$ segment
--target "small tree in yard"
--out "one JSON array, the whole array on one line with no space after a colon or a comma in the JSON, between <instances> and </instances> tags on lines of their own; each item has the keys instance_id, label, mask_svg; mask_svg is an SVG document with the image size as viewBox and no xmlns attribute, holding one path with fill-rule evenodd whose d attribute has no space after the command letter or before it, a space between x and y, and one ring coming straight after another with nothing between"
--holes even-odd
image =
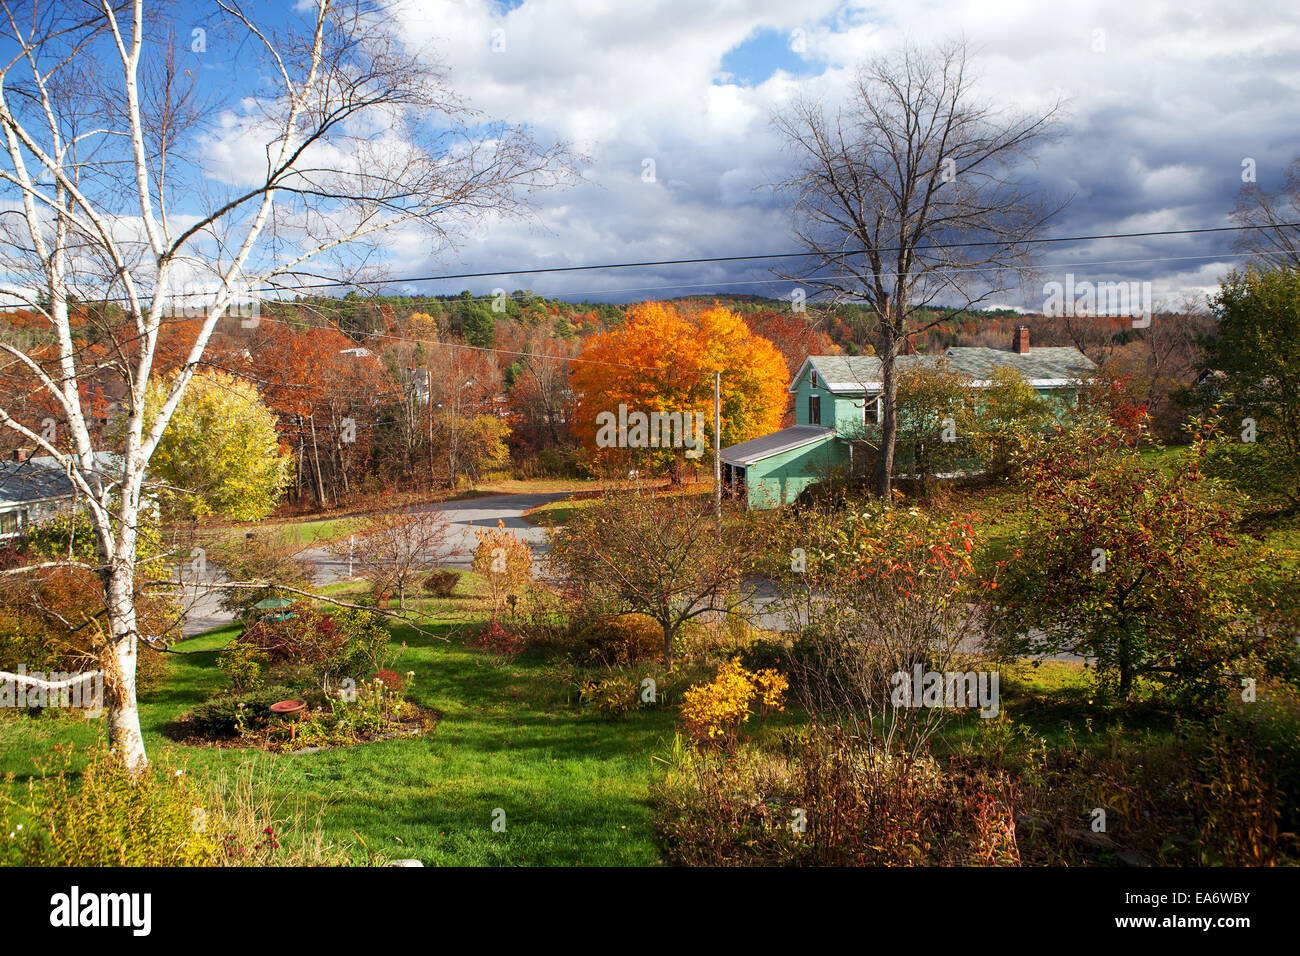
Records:
<instances>
[{"instance_id":1,"label":"small tree in yard","mask_svg":"<svg viewBox=\"0 0 1300 956\"><path fill-rule=\"evenodd\" d=\"M477 543L471 568L484 577L488 584L492 610L492 621L496 621L502 610L502 605L528 587L531 580L532 554L528 544L504 527L504 522L499 520L497 529L481 529L476 532Z\"/></svg>"},{"instance_id":2,"label":"small tree in yard","mask_svg":"<svg viewBox=\"0 0 1300 956\"><path fill-rule=\"evenodd\" d=\"M1015 370L1005 366L997 366L990 372L989 383L975 394L963 431L970 436L974 448L987 472L994 477L1007 477L1016 469L1019 450L1028 441L1048 427L1052 420L1052 411L1048 402Z\"/></svg>"},{"instance_id":3,"label":"small tree in yard","mask_svg":"<svg viewBox=\"0 0 1300 956\"><path fill-rule=\"evenodd\" d=\"M673 666L673 641L684 624L706 613L744 614L756 590L749 576L757 569L768 538L755 515L742 512L724 514L724 528L720 534L710 503L691 497L608 493L587 507L579 508L567 524L551 531L550 563L582 598L628 613L641 613L653 618L663 631L665 662Z\"/></svg>"},{"instance_id":4,"label":"small tree in yard","mask_svg":"<svg viewBox=\"0 0 1300 956\"><path fill-rule=\"evenodd\" d=\"M234 543L214 545L210 550L210 558L234 580L244 582L263 582L262 587L221 589L221 607L240 617L250 615L254 605L266 599L284 597L276 585L285 585L301 592L309 589L314 570L311 565L297 556L298 546L270 532L248 534Z\"/></svg>"},{"instance_id":5,"label":"small tree in yard","mask_svg":"<svg viewBox=\"0 0 1300 956\"><path fill-rule=\"evenodd\" d=\"M978 573L974 557L980 539L969 515L939 516L873 502L846 515L804 516L792 541L804 550L804 560L784 579L782 605L800 635L800 650L790 656L791 687L820 730L846 733L864 746L867 773L879 771L877 754L903 751L915 758L958 703L939 701L950 706L925 706L908 691L905 707L898 704L899 687L911 687L915 668L946 673L958 659L968 662L976 650L981 618L977 605L997 580Z\"/></svg>"},{"instance_id":6,"label":"small tree in yard","mask_svg":"<svg viewBox=\"0 0 1300 956\"><path fill-rule=\"evenodd\" d=\"M1294 588L1294 571L1271 571L1276 558L1250 547L1234 534L1235 516L1219 502L1216 485L1202 473L1204 446L1200 441L1170 465L1146 462L1109 429L1089 432L1081 428L1064 431L1030 449L1026 462L1028 519L1017 555L1009 564L991 629L1001 650L1014 655L1073 653L1094 660L1104 686L1113 686L1122 700L1131 700L1144 678L1162 691L1204 707L1220 704L1241 678L1284 672L1293 650L1276 617L1277 575L1289 575Z\"/></svg>"},{"instance_id":7,"label":"small tree in yard","mask_svg":"<svg viewBox=\"0 0 1300 956\"><path fill-rule=\"evenodd\" d=\"M438 510L380 513L369 517L363 529L348 542L341 542L331 547L332 554L344 560L349 557L378 591L393 591L397 593L400 608L404 609L405 593L417 588L425 573L456 552L449 546L450 525L444 513Z\"/></svg>"},{"instance_id":8,"label":"small tree in yard","mask_svg":"<svg viewBox=\"0 0 1300 956\"><path fill-rule=\"evenodd\" d=\"M1254 499L1256 505L1275 510L1300 509L1300 380L1295 373L1300 364L1300 274L1292 270L1269 272L1249 270L1230 274L1211 303L1217 323L1215 335L1206 345L1201 369L1209 375L1205 387L1219 393L1215 397L1230 425L1226 439L1216 443L1211 454L1212 468Z\"/></svg>"},{"instance_id":9,"label":"small tree in yard","mask_svg":"<svg viewBox=\"0 0 1300 956\"><path fill-rule=\"evenodd\" d=\"M965 377L953 370L945 360L934 366L917 365L904 368L899 375L897 402L899 410L898 445L911 451L911 470L919 479L924 493L930 493L937 475L957 469L965 441L958 441L958 424L964 422L969 392Z\"/></svg>"}]
</instances>

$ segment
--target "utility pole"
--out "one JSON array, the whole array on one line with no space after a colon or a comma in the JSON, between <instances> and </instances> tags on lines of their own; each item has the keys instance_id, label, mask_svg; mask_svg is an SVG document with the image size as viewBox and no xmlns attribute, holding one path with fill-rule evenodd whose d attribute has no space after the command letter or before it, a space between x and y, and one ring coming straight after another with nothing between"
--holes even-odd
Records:
<instances>
[{"instance_id":1,"label":"utility pole","mask_svg":"<svg viewBox=\"0 0 1300 956\"><path fill-rule=\"evenodd\" d=\"M720 371L714 372L714 474L716 514L719 528L721 532L722 510L721 462L720 453Z\"/></svg>"},{"instance_id":2,"label":"utility pole","mask_svg":"<svg viewBox=\"0 0 1300 956\"><path fill-rule=\"evenodd\" d=\"M430 365L426 368L427 382L428 428L428 449L430 486L430 493L432 496L435 480L435 470L433 446L434 440L434 404L432 400L432 366Z\"/></svg>"}]
</instances>

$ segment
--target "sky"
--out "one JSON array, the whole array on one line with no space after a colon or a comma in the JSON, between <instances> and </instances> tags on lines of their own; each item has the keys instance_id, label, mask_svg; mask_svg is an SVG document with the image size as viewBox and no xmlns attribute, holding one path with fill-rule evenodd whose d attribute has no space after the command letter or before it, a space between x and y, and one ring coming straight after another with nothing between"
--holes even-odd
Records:
<instances>
[{"instance_id":1,"label":"sky","mask_svg":"<svg viewBox=\"0 0 1300 956\"><path fill-rule=\"evenodd\" d=\"M1148 0L904 0L877 2L762 0L376 0L403 44L447 66L449 85L486 117L530 126L542 139L568 142L590 159L578 186L537 195L529 220L491 223L434 256L413 232L393 235L386 248L388 274L399 277L780 252L798 249L788 213L766 185L781 178L787 160L769 116L795 93L810 92L832 102L844 95L858 63L910 43L923 46L963 37L972 49L979 98L993 105L1036 112L1063 98L1066 108L1060 142L1040 152L1031 175L1050 195L1071 200L1048 234L1069 236L1225 226L1241 186L1243 162L1251 159L1261 186L1274 189L1300 150L1300 5L1290 0L1152 2ZM528 288L547 296L620 302L688 294L749 293L787 297L795 284L775 279L770 262L703 264L393 284L388 291L448 293ZM1043 276L1055 280L1149 282L1157 301L1171 301L1212 291L1223 273L1242 263L1229 234L1057 244L1041 253ZM217 124L202 158L212 177L234 181L248 162L249 144L238 123ZM238 69L214 41L198 62L208 88L215 91ZM280 0L247 0L252 15L278 26L296 13ZM1042 286L1009 290L990 303L1037 310L1044 300ZM202 24L202 3L178 4L182 41L189 21Z\"/></svg>"},{"instance_id":2,"label":"sky","mask_svg":"<svg viewBox=\"0 0 1300 956\"><path fill-rule=\"evenodd\" d=\"M1300 6L1292 2L1079 2L1075 0L844 3L828 0L720 2L600 2L596 0L528 0L515 4L399 0L392 9L409 41L435 53L451 66L453 85L487 114L525 123L584 148L592 159L582 186L541 198L534 227L494 230L441 264L409 259L411 274L500 268L770 253L795 249L788 213L764 185L779 179L786 160L769 114L799 88L833 98L842 95L859 62L909 43L925 45L963 36L974 50L978 95L989 102L1035 111L1063 96L1067 111L1059 144L1040 153L1035 176L1054 195L1073 198L1049 234L1070 236L1223 226L1241 188L1243 159L1253 159L1260 185L1273 189L1300 149ZM1157 300L1206 293L1242 258L1233 255L1231 234L1054 245L1041 255L1045 277L1150 282ZM498 286L622 301L656 295L733 292L787 295L792 284L774 281L769 264L726 263L463 282L478 293ZM1041 287L1001 296L1007 306L1040 307ZM654 161L654 183L642 178L645 160Z\"/></svg>"}]
</instances>

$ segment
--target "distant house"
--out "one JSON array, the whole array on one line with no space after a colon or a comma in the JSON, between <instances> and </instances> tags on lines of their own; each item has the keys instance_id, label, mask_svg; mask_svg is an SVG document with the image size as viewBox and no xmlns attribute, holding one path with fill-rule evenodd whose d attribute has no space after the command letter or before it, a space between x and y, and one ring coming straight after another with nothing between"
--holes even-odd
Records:
<instances>
[{"instance_id":1,"label":"distant house","mask_svg":"<svg viewBox=\"0 0 1300 956\"><path fill-rule=\"evenodd\" d=\"M0 543L23 535L29 527L33 527L58 515L71 512L77 495L73 484L63 467L52 457L40 456L0 462ZM96 458L100 471L105 471L118 461L116 457L106 453L97 453Z\"/></svg>"},{"instance_id":2,"label":"distant house","mask_svg":"<svg viewBox=\"0 0 1300 956\"><path fill-rule=\"evenodd\" d=\"M792 503L804 489L820 480L834 468L850 464L850 439L881 420L882 364L876 356L811 356L799 367L788 389L795 397L795 425L721 450L724 492L745 501L749 508L767 508ZM1080 385L1089 379L1097 366L1074 346L1030 349L1028 328L1018 328L1011 348L951 347L940 355L900 355L896 364L900 370L947 360L950 368L966 377L970 388L987 387L995 367L1008 367L1018 372L1033 388L1062 411L1075 403Z\"/></svg>"}]
</instances>

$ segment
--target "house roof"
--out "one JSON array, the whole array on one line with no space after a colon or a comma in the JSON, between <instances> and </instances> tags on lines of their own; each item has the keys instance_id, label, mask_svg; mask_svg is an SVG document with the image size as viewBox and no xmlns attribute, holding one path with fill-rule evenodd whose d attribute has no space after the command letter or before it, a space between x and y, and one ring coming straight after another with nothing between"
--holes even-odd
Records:
<instances>
[{"instance_id":1,"label":"house roof","mask_svg":"<svg viewBox=\"0 0 1300 956\"><path fill-rule=\"evenodd\" d=\"M1032 347L1025 355L1010 349L984 347L952 347L945 352L953 368L978 380L987 380L996 367L1011 367L1032 384L1063 384L1089 377L1097 365L1074 346L1058 347Z\"/></svg>"},{"instance_id":2,"label":"house roof","mask_svg":"<svg viewBox=\"0 0 1300 956\"><path fill-rule=\"evenodd\" d=\"M51 456L36 456L20 461L0 461L0 508L11 507L46 500L71 497L74 492L73 485L62 466ZM119 456L108 452L96 452L94 456L98 474L121 466Z\"/></svg>"},{"instance_id":3,"label":"house roof","mask_svg":"<svg viewBox=\"0 0 1300 956\"><path fill-rule=\"evenodd\" d=\"M795 425L748 441L724 448L720 451L720 457L726 462L747 466L753 463L793 449L835 437L836 433L832 428L808 425Z\"/></svg>"},{"instance_id":4,"label":"house roof","mask_svg":"<svg viewBox=\"0 0 1300 956\"><path fill-rule=\"evenodd\" d=\"M1015 369L1032 385L1043 387L1063 386L1089 376L1097 366L1075 347L1034 347L1025 355L1010 349L983 347L951 347L941 355L899 355L896 367L900 369L921 365L934 365L946 357L952 369L981 383L988 380L994 368L1001 366ZM788 390L794 392L809 366L815 369L824 387L833 393L858 393L882 388L881 360L875 356L810 356L797 371Z\"/></svg>"},{"instance_id":5,"label":"house roof","mask_svg":"<svg viewBox=\"0 0 1300 956\"><path fill-rule=\"evenodd\" d=\"M797 371L788 390L794 392L810 364L815 370L822 386L833 392L861 392L865 389L877 389L881 388L882 366L880 359L875 356L809 356ZM938 358L934 356L912 355L899 355L895 366L900 369L919 364L934 364Z\"/></svg>"},{"instance_id":6,"label":"house roof","mask_svg":"<svg viewBox=\"0 0 1300 956\"><path fill-rule=\"evenodd\" d=\"M25 504L43 500L71 497L73 486L66 473L59 469L33 464L29 461L0 463L0 507Z\"/></svg>"}]
</instances>

